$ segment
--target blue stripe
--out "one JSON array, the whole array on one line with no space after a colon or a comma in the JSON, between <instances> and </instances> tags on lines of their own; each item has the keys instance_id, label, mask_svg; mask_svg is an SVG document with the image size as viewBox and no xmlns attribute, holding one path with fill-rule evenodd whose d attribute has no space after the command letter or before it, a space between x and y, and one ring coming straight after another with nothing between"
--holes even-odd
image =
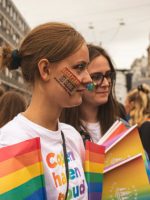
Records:
<instances>
[{"instance_id":1,"label":"blue stripe","mask_svg":"<svg viewBox=\"0 0 150 200\"><path fill-rule=\"evenodd\" d=\"M45 188L40 188L40 189L36 191L33 193L32 194L32 195L27 197L27 198L24 199L27 200L46 200L47 199L46 196Z\"/></svg>"},{"instance_id":2,"label":"blue stripe","mask_svg":"<svg viewBox=\"0 0 150 200\"><path fill-rule=\"evenodd\" d=\"M102 183L94 183L90 182L92 183L88 183L88 190L89 194L91 192L102 192Z\"/></svg>"}]
</instances>

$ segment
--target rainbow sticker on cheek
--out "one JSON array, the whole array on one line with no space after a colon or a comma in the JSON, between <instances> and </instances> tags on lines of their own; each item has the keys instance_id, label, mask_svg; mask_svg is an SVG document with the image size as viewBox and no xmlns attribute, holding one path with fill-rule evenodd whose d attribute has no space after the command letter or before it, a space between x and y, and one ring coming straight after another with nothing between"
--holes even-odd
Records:
<instances>
[{"instance_id":1,"label":"rainbow sticker on cheek","mask_svg":"<svg viewBox=\"0 0 150 200\"><path fill-rule=\"evenodd\" d=\"M91 92L94 90L97 85L96 83L92 82L93 83L88 83L86 86L87 90Z\"/></svg>"},{"instance_id":2,"label":"rainbow sticker on cheek","mask_svg":"<svg viewBox=\"0 0 150 200\"><path fill-rule=\"evenodd\" d=\"M67 68L64 68L61 72L61 74L57 77L55 77L55 78L60 85L65 89L70 96L74 94L81 83L75 75L66 67Z\"/></svg>"}]
</instances>

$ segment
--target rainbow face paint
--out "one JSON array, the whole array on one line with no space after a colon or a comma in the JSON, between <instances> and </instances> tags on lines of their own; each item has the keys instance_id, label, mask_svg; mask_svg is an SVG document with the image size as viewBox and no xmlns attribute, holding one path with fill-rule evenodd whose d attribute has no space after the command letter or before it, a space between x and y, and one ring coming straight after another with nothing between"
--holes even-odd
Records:
<instances>
[{"instance_id":1,"label":"rainbow face paint","mask_svg":"<svg viewBox=\"0 0 150 200\"><path fill-rule=\"evenodd\" d=\"M61 72L61 74L57 77L55 77L55 78L60 85L65 89L70 96L74 94L81 83L75 75L66 67L67 68L64 68Z\"/></svg>"},{"instance_id":2,"label":"rainbow face paint","mask_svg":"<svg viewBox=\"0 0 150 200\"><path fill-rule=\"evenodd\" d=\"M93 83L88 83L86 86L86 87L88 91L93 91L95 89L96 85L96 83L92 82Z\"/></svg>"}]
</instances>

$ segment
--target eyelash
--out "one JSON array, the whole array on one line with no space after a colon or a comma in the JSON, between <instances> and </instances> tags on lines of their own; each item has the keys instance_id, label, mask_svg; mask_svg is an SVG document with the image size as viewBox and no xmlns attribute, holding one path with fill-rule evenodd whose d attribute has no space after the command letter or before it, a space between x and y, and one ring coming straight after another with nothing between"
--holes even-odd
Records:
<instances>
[{"instance_id":1,"label":"eyelash","mask_svg":"<svg viewBox=\"0 0 150 200\"><path fill-rule=\"evenodd\" d=\"M81 64L76 64L78 65L74 66L74 70L75 69L79 72L83 71L87 66L87 65L83 63L79 63Z\"/></svg>"},{"instance_id":2,"label":"eyelash","mask_svg":"<svg viewBox=\"0 0 150 200\"><path fill-rule=\"evenodd\" d=\"M92 79L97 80L99 79L99 75L98 75L91 76Z\"/></svg>"}]
</instances>

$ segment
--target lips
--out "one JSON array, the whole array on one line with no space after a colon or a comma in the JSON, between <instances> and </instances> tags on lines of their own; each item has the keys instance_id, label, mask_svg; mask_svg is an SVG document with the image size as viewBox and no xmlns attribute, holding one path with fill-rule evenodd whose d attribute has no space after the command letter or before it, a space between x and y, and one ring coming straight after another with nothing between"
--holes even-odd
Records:
<instances>
[{"instance_id":1,"label":"lips","mask_svg":"<svg viewBox=\"0 0 150 200\"><path fill-rule=\"evenodd\" d=\"M108 94L110 92L108 91L96 91L96 93L103 94Z\"/></svg>"},{"instance_id":2,"label":"lips","mask_svg":"<svg viewBox=\"0 0 150 200\"><path fill-rule=\"evenodd\" d=\"M85 88L81 88L83 89L77 89L77 92L81 92L85 91Z\"/></svg>"},{"instance_id":3,"label":"lips","mask_svg":"<svg viewBox=\"0 0 150 200\"><path fill-rule=\"evenodd\" d=\"M95 92L97 93L108 94L110 92L109 88L104 88L106 89L102 88L104 89L100 88L96 88Z\"/></svg>"}]
</instances>

